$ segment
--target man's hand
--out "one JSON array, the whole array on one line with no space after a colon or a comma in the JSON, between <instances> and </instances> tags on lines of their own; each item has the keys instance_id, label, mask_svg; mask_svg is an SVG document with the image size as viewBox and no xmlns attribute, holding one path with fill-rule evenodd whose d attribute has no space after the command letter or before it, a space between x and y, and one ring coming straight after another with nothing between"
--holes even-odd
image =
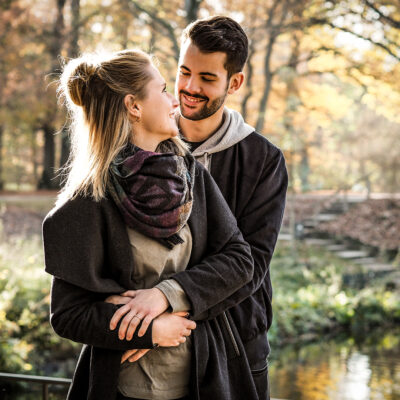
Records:
<instances>
[{"instance_id":1,"label":"man's hand","mask_svg":"<svg viewBox=\"0 0 400 400\"><path fill-rule=\"evenodd\" d=\"M151 350L149 349L133 349L125 351L121 359L121 364L125 362L127 359L129 362L133 362L137 361Z\"/></svg>"},{"instance_id":2,"label":"man's hand","mask_svg":"<svg viewBox=\"0 0 400 400\"><path fill-rule=\"evenodd\" d=\"M151 321L159 315L166 311L169 306L169 302L163 293L158 288L154 288L150 289L134 290L127 291L118 296L111 296L105 301L115 304L125 304L115 312L110 322L110 329L114 330L121 319L123 317L119 330L119 339L131 340L139 324L142 323L138 333L140 337L144 335ZM121 300L121 297L127 299L127 301Z\"/></svg>"}]
</instances>

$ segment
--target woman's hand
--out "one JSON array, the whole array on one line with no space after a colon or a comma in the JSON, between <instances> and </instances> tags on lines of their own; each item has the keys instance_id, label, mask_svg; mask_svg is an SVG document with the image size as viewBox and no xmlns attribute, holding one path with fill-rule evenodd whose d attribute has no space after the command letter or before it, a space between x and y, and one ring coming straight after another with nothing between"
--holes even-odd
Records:
<instances>
[{"instance_id":1,"label":"woman's hand","mask_svg":"<svg viewBox=\"0 0 400 400\"><path fill-rule=\"evenodd\" d=\"M186 341L186 337L190 335L192 330L196 328L196 323L186 318L188 314L185 312L172 313L166 312L155 319L153 323L152 336L153 343L163 347L173 347L178 346Z\"/></svg>"},{"instance_id":2,"label":"woman's hand","mask_svg":"<svg viewBox=\"0 0 400 400\"><path fill-rule=\"evenodd\" d=\"M120 297L124 297L129 300L115 312L110 322L110 329L114 330L121 319L123 318L119 328L118 337L121 339L131 340L136 330L137 326L141 323L141 326L138 333L139 337L143 336L152 320L168 309L169 303L163 292L156 288L151 289L133 290L127 291L118 296L111 296L107 299L111 298L111 302L115 304L122 304L120 303L114 303L114 301L120 301Z\"/></svg>"},{"instance_id":3,"label":"woman's hand","mask_svg":"<svg viewBox=\"0 0 400 400\"><path fill-rule=\"evenodd\" d=\"M196 328L195 322L186 319L187 313L185 312L172 313L165 313L155 319L153 325L153 343L157 343L158 345L166 347L176 346L186 341L186 337L190 335L192 330ZM126 361L133 362L137 361L150 351L152 349L132 349L124 352L124 353L121 359L121 364ZM178 319L174 318L178 316ZM175 324L175 327L171 326Z\"/></svg>"}]
</instances>

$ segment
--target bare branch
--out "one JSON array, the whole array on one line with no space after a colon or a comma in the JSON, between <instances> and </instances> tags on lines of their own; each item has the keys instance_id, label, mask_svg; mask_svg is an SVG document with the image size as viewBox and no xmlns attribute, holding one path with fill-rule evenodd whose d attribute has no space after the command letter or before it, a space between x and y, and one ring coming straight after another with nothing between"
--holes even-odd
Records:
<instances>
[{"instance_id":1,"label":"bare branch","mask_svg":"<svg viewBox=\"0 0 400 400\"><path fill-rule=\"evenodd\" d=\"M144 13L150 17L153 21L166 31L172 43L173 48L176 60L179 58L179 51L180 53L178 42L176 37L175 30L165 19L158 17L155 11L150 10L140 5L138 1L134 0L127 0L128 10L136 16L136 10Z\"/></svg>"},{"instance_id":2,"label":"bare branch","mask_svg":"<svg viewBox=\"0 0 400 400\"><path fill-rule=\"evenodd\" d=\"M358 34L347 28L337 26L330 22L326 24L332 27L332 28L340 30L344 32L349 33L361 39L368 41L374 45L381 48L387 52L389 54L395 58L400 61L400 56L394 53L389 47L382 43L378 42L375 41L368 37L366 37L360 34Z\"/></svg>"},{"instance_id":3,"label":"bare branch","mask_svg":"<svg viewBox=\"0 0 400 400\"><path fill-rule=\"evenodd\" d=\"M400 29L400 21L394 19L386 15L372 2L368 0L363 0L364 4L366 5L373 10L379 15L379 20L382 22L388 23L388 24L397 29Z\"/></svg>"},{"instance_id":4,"label":"bare branch","mask_svg":"<svg viewBox=\"0 0 400 400\"><path fill-rule=\"evenodd\" d=\"M288 63L281 65L275 69L272 73L274 75L278 73L283 69L289 67L294 68L298 65L302 63L307 62L318 57L319 57L321 52L332 52L336 55L341 55L341 52L336 49L337 48L332 48L324 46L322 46L318 48L310 52L310 53L307 57L294 60L290 60Z\"/></svg>"}]
</instances>

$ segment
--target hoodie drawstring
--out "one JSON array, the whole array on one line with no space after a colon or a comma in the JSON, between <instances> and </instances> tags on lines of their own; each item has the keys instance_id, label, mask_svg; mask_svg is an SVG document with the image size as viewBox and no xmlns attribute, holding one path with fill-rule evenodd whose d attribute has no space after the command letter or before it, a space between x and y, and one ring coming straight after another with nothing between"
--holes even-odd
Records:
<instances>
[{"instance_id":1,"label":"hoodie drawstring","mask_svg":"<svg viewBox=\"0 0 400 400\"><path fill-rule=\"evenodd\" d=\"M211 162L211 155L208 154L210 153L205 152L204 155L204 166L206 169L206 170L210 172Z\"/></svg>"}]
</instances>

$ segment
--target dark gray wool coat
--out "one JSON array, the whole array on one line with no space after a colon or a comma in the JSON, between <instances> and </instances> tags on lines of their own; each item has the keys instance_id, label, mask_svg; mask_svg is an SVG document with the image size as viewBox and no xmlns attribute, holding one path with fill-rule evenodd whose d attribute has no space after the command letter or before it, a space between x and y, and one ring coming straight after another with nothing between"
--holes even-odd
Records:
<instances>
[{"instance_id":1,"label":"dark gray wool coat","mask_svg":"<svg viewBox=\"0 0 400 400\"><path fill-rule=\"evenodd\" d=\"M210 172L237 220L238 226L246 242L250 245L254 266L253 279L245 285L227 300L231 302L230 315L234 322L245 349L260 399L266 399L268 372L268 364L266 360L270 350L267 337L267 332L272 322L272 290L270 272L270 264L281 225L285 204L288 177L284 158L282 152L262 135L254 132L237 143L222 151L212 154ZM230 306L225 301L223 307Z\"/></svg>"},{"instance_id":2,"label":"dark gray wool coat","mask_svg":"<svg viewBox=\"0 0 400 400\"><path fill-rule=\"evenodd\" d=\"M70 400L86 399L107 400L115 398L120 361L123 351L134 348L152 348L151 327L143 338L135 336L130 342L118 340L117 330L109 331L108 324L118 306L103 302L108 295L121 292L131 287L134 262L125 225L114 203L110 200L105 199L97 203L88 198L77 198L50 212L43 224L43 233L46 271L54 276L51 297L51 322L55 331L61 336L84 344L68 396ZM189 223L193 238L193 249L187 270L172 276L182 285L191 303L191 317L198 323L193 335L193 347L191 389L190 397L194 399L221 400L258 399L257 393L243 345L228 308L244 300L238 290L253 278L253 263L249 246L245 243L234 218L212 178L202 166L197 165L194 189L194 204Z\"/></svg>"}]
</instances>

